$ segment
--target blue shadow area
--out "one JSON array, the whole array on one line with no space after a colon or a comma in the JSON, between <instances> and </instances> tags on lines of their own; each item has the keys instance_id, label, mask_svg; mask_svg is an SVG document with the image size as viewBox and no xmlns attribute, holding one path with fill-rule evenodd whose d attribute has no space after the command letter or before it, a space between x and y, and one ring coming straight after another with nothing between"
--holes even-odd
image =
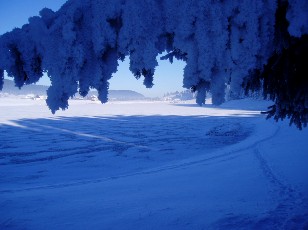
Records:
<instances>
[{"instance_id":1,"label":"blue shadow area","mask_svg":"<svg viewBox=\"0 0 308 230\"><path fill-rule=\"evenodd\" d=\"M189 157L204 152L234 144L244 140L252 131L252 124L246 121L255 118L225 117L179 116L117 116L113 117L57 117L54 119L26 119L13 121L17 126L7 125L0 125L0 165L29 163L39 161L49 161L74 155L88 155L110 153L117 155L125 155L130 148L140 155L143 153L149 157L155 157L155 155L166 155L179 153L179 157ZM129 154L133 154L132 150Z\"/></svg>"}]
</instances>

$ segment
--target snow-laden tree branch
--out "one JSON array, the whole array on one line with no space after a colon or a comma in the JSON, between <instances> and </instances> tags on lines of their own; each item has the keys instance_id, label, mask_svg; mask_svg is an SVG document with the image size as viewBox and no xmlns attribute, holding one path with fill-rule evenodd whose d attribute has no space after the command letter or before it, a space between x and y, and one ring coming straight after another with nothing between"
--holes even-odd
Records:
<instances>
[{"instance_id":1,"label":"snow-laden tree branch","mask_svg":"<svg viewBox=\"0 0 308 230\"><path fill-rule=\"evenodd\" d=\"M47 104L53 113L59 109L66 109L68 105L68 99L78 92L85 97L91 87L98 90L100 101L104 103L108 100L108 81L117 70L119 60L123 60L128 55L130 59L130 70L138 79L143 75L145 87L152 87L155 70L157 65L156 56L166 51L168 54L161 59L167 59L172 62L174 58L184 60L187 64L184 70L183 86L198 91L197 103L202 105L205 101L206 92L211 91L214 104L220 104L224 101L226 84L230 85L233 96L240 92L244 78L250 75L252 71L258 70L262 71L269 58L282 46L277 41L281 38L277 34L277 17L276 12L282 2L289 3L285 17L289 21L288 34L299 38L308 33L307 13L308 3L304 0L275 1L271 0L256 1L252 0L235 1L193 0L104 0L70 0L56 13L49 9L44 9L40 12L40 16L30 18L29 23L0 37L0 89L3 83L3 70L7 72L9 77L14 77L16 86L21 87L25 84L36 83L45 71L51 79L51 85L48 91Z\"/></svg>"}]
</instances>

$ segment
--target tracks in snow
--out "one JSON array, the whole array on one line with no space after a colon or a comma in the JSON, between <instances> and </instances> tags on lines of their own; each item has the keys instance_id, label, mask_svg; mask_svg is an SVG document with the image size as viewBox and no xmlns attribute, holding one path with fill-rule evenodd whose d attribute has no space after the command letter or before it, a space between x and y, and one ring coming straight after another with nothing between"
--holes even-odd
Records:
<instances>
[{"instance_id":1,"label":"tracks in snow","mask_svg":"<svg viewBox=\"0 0 308 230\"><path fill-rule=\"evenodd\" d=\"M254 142L249 144L249 145L230 150L223 150L223 153L215 155L218 151L216 151L210 156L201 158L196 158L189 160L191 161L186 160L183 162L178 163L155 168L148 170L137 172L108 177L89 180L76 181L67 183L63 183L32 187L19 189L5 190L0 190L0 194L3 193L11 193L28 191L49 189L53 189L85 185L90 184L101 183L112 180L125 178L129 177L146 175L160 173L166 171L184 168L192 166L201 165L206 165L220 162L225 161L236 158L242 155L247 150L251 150L255 149L257 145L267 141L276 136L279 131L279 127L270 135L262 139L254 141Z\"/></svg>"},{"instance_id":2,"label":"tracks in snow","mask_svg":"<svg viewBox=\"0 0 308 230\"><path fill-rule=\"evenodd\" d=\"M301 195L297 190L278 177L274 172L263 156L258 147L260 143L255 146L254 150L254 154L260 165L260 167L264 175L271 184L273 196L278 198L278 203L277 207L273 210L268 212L265 217L261 218L257 223L258 227L266 228L270 222L274 229L303 229L308 226L308 222L306 218L308 214L307 211L307 205Z\"/></svg>"}]
</instances>

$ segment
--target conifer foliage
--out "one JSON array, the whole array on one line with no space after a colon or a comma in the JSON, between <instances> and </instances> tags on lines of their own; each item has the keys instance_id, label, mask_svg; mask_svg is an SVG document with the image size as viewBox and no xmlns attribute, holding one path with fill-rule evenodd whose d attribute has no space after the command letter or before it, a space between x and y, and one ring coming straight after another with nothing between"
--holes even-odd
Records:
<instances>
[{"instance_id":1,"label":"conifer foliage","mask_svg":"<svg viewBox=\"0 0 308 230\"><path fill-rule=\"evenodd\" d=\"M278 5L276 13L275 36L276 48L272 55L262 70L255 70L251 76L246 79L243 84L246 92L262 90L264 98L269 98L275 102L275 104L269 107L269 111L263 112L269 116L266 117L270 118L273 117L276 121L285 119L286 117L290 119L290 125L294 124L300 129L307 126L308 118L308 61L308 35L304 34L299 37L295 37L300 29L301 28L294 29L294 36L291 36L287 29L290 28L289 21L287 20L288 10L291 7L287 1L278 1ZM306 14L306 20L308 24L308 17Z\"/></svg>"},{"instance_id":2,"label":"conifer foliage","mask_svg":"<svg viewBox=\"0 0 308 230\"><path fill-rule=\"evenodd\" d=\"M271 99L277 102L272 106L271 106L269 111L267 111L268 117L274 117L275 120L283 119L287 117L290 118L290 124L294 123L300 129L307 126L308 118L308 70L307 66L308 62L308 36L306 35L299 38L293 38L289 47L285 49L279 54L275 54L270 58L268 63L265 67L263 72L261 75L261 79L263 79L263 83L264 95L269 95Z\"/></svg>"},{"instance_id":3,"label":"conifer foliage","mask_svg":"<svg viewBox=\"0 0 308 230\"><path fill-rule=\"evenodd\" d=\"M260 83L261 77L256 81L249 81L252 72L260 71L264 79L264 86L269 94L274 95L275 104L269 115L277 118L307 110L306 86L299 82L296 71L305 67L298 63L304 54L298 54L307 43L305 36L308 32L308 3L304 0L265 0L259 1L249 0L237 1L189 0L185 1L179 0L68 0L57 13L45 8L41 11L39 16L29 18L29 24L0 36L0 89L2 85L4 70L13 78L17 87L37 82L45 71L51 79L51 85L48 91L47 103L52 112L68 108L68 99L78 92L85 97L92 87L98 90L100 102L108 101L109 80L117 70L119 60L130 57L130 71L138 78L143 77L145 87L152 87L157 65L156 57L164 52L168 53L162 58L172 62L174 58L184 60L187 64L184 70L183 86L197 92L197 103L201 105L205 103L206 92L211 91L214 104L224 103L226 85L234 95L239 94L243 85L243 80L253 86ZM295 94L290 91L303 92L299 96L291 99L286 113L281 111L284 93L288 92L290 98ZM288 79L283 94L271 93L278 88L276 79ZM281 26L277 16L283 2L286 6L282 19L288 22L288 27ZM297 125L299 120L304 121L308 117L300 112L299 116L291 117ZM282 48L286 37L285 33L293 40L287 48ZM297 66L287 69L282 69L286 64ZM296 55L295 63L289 61Z\"/></svg>"}]
</instances>

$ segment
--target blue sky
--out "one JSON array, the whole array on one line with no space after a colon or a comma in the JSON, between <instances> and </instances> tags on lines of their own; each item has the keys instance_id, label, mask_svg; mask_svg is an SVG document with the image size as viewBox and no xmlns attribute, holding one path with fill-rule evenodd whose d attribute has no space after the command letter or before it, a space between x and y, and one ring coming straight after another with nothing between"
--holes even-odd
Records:
<instances>
[{"instance_id":1,"label":"blue sky","mask_svg":"<svg viewBox=\"0 0 308 230\"><path fill-rule=\"evenodd\" d=\"M148 89L143 86L143 79L136 80L129 70L129 62L127 57L123 64L121 61L117 72L110 81L110 89L130 89L151 97L161 96L168 92L181 91L183 90L182 85L184 63L180 61L175 61L172 65L167 61L159 61L159 65L156 70L154 77L154 85L152 89ZM49 8L55 11L59 9L67 0L0 0L0 34L10 31L15 27L19 27L28 22L29 17L38 15L40 10L45 7ZM49 84L49 80L47 76L44 76L38 84Z\"/></svg>"}]
</instances>

